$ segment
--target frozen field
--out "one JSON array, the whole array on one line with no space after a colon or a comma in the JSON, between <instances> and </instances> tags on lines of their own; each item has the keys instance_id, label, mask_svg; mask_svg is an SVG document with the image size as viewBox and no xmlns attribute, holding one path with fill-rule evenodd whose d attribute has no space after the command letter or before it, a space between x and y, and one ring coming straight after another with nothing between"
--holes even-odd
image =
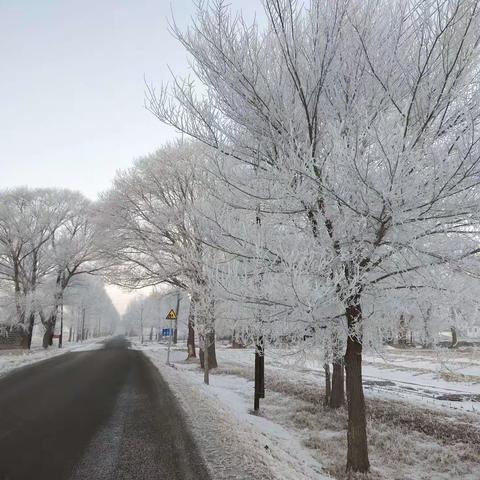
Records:
<instances>
[{"instance_id":1,"label":"frozen field","mask_svg":"<svg viewBox=\"0 0 480 480\"><path fill-rule=\"evenodd\" d=\"M372 473L368 478L378 480L449 480L454 479L479 480L480 470L479 387L477 376L480 368L477 351L448 351L397 350L389 348L382 355L370 354L366 356L364 369L369 428L369 444ZM138 345L168 377L169 381L194 390L206 402L225 412L235 432L242 424L243 434L252 445L265 444L258 454L275 479L343 479L346 447L346 413L343 409L333 412L323 407L323 368L314 355L288 355L284 352L266 352L266 398L262 401L260 416L251 415L253 396L253 350L233 350L225 346L219 346L217 352L219 367L212 375L210 387L202 385L202 374L197 363L185 363L186 352L183 345L178 345L173 353L175 368L165 367L166 353L163 344Z\"/></svg>"}]
</instances>

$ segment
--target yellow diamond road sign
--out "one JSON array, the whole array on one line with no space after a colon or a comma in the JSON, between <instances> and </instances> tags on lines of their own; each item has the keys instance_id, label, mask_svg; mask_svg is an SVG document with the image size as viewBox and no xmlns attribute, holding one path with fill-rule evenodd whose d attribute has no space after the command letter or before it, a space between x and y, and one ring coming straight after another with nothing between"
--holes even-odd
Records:
<instances>
[{"instance_id":1,"label":"yellow diamond road sign","mask_svg":"<svg viewBox=\"0 0 480 480\"><path fill-rule=\"evenodd\" d=\"M176 312L172 309L167 313L166 319L171 320L176 320L177 318Z\"/></svg>"}]
</instances>

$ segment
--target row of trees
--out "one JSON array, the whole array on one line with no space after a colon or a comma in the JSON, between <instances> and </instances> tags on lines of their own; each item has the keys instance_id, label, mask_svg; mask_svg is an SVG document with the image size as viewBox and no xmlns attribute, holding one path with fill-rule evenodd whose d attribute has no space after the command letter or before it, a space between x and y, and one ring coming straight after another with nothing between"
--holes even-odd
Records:
<instances>
[{"instance_id":1,"label":"row of trees","mask_svg":"<svg viewBox=\"0 0 480 480\"><path fill-rule=\"evenodd\" d=\"M142 343L147 339L150 341L155 340L160 340L162 337L162 330L168 328L173 330L173 343L177 343L178 335L184 336L188 320L189 310L190 312L189 297L182 290L175 290L167 291L163 290L153 292L145 296L138 296L129 303L122 318L123 328L127 335L132 336L140 336ZM166 315L171 310L175 310L178 319L174 321L166 319Z\"/></svg>"},{"instance_id":2,"label":"row of trees","mask_svg":"<svg viewBox=\"0 0 480 480\"><path fill-rule=\"evenodd\" d=\"M173 24L173 31L190 56L194 78L174 77L171 85L148 89L147 106L158 118L193 140L166 146L119 175L101 203L101 228L108 233L103 253L111 264L110 279L132 289L165 283L188 292L192 305L190 323L201 336L207 383L209 366L216 365L214 350L215 318L230 321L235 334L255 343L261 351L268 342L324 351L325 364L334 363L331 394L343 396L343 374L345 366L348 419L347 470L365 472L369 469L365 406L362 382L362 351L365 344L379 344L407 318L417 318L429 336L439 318L451 323L451 311L474 311L479 248L480 102L478 83L480 28L478 0L413 1L407 0L313 0L306 4L293 0L264 0L266 26L246 22L241 15L233 15L224 1L201 2L192 26L184 33Z\"/></svg>"},{"instance_id":3,"label":"row of trees","mask_svg":"<svg viewBox=\"0 0 480 480\"><path fill-rule=\"evenodd\" d=\"M40 321L44 328L43 347L51 345L57 321L65 306L71 310L78 308L82 309L88 325L87 309L97 309L105 314L109 324L118 316L100 280L94 280L88 277L99 272L103 266L95 221L93 204L79 193L61 189L30 189L21 187L0 191L0 294L1 322L11 328L24 332L26 346L30 348L35 322Z\"/></svg>"},{"instance_id":4,"label":"row of trees","mask_svg":"<svg viewBox=\"0 0 480 480\"><path fill-rule=\"evenodd\" d=\"M102 333L102 318L116 318L102 284L89 277L100 272L111 282L132 289L167 285L189 296L188 339L189 358L195 356L195 332L200 337L200 358L208 384L209 370L216 366L215 329L228 324L235 341L252 342L261 356L270 344L322 351L325 361L329 406L342 404L345 371L348 419L347 470L365 472L369 469L365 406L362 383L362 346L379 344L409 321L423 328L425 340L441 326L477 310L478 242L480 195L480 97L478 88L480 28L478 0L413 1L407 0L313 0L307 5L295 0L264 0L266 25L249 24L220 1L200 3L192 27L183 33L173 25L174 33L190 55L194 79L176 78L158 91L149 87L146 105L158 118L183 133L183 139L137 161L131 169L118 174L110 190L94 205L78 193L57 189L13 189L0 192L0 287L2 318L25 330L28 346L37 320L44 326L43 346L49 345L65 304L73 335L84 339L87 330ZM148 305L136 301L125 317L136 318Z\"/></svg>"}]
</instances>

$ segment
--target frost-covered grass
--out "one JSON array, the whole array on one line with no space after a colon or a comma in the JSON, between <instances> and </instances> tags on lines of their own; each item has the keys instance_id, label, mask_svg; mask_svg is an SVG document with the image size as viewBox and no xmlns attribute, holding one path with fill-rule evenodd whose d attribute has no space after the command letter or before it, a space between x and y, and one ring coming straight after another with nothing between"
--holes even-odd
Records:
<instances>
[{"instance_id":1,"label":"frost-covered grass","mask_svg":"<svg viewBox=\"0 0 480 480\"><path fill-rule=\"evenodd\" d=\"M331 477L323 475L321 466L297 437L277 422L262 416L251 415L250 409L251 385L247 380L236 376L212 375L210 386L204 386L202 373L197 362L185 362L186 352L184 348L174 348L171 355L171 361L175 364L174 368L166 366L166 347L158 344L139 345L135 342L132 348L141 349L159 369L163 377L179 400L188 417L195 438L206 461L213 479L218 480L326 480Z\"/></svg>"},{"instance_id":2,"label":"frost-covered grass","mask_svg":"<svg viewBox=\"0 0 480 480\"><path fill-rule=\"evenodd\" d=\"M266 398L262 401L260 417L249 415L253 393L253 356L250 350L233 350L219 346L217 353L220 367L211 373L211 388L201 385L202 375L197 364L177 363L176 378L195 385L229 411L238 420L245 421L267 439L270 452L279 463L274 478L303 478L313 480L326 478L345 479L346 435L347 418L345 408L333 412L322 405L323 389L323 376L313 366L276 355L266 358ZM368 416L369 447L372 470L368 478L372 480L478 480L480 476L480 432L478 415L455 410L441 403L424 404L412 395L399 400L380 390L366 389ZM416 362L413 351L399 353L399 358L406 358L400 369L402 381L414 388L419 375L413 364L409 377L409 363L428 364L430 355L433 373L436 352L417 352L427 357ZM145 347L147 354L163 358L165 354L163 346ZM451 358L450 363L461 362L465 352ZM186 355L182 348L178 348L177 358L182 362ZM454 383L459 390L470 385ZM298 473L288 477L284 472L289 471Z\"/></svg>"},{"instance_id":3,"label":"frost-covered grass","mask_svg":"<svg viewBox=\"0 0 480 480\"><path fill-rule=\"evenodd\" d=\"M480 413L480 352L475 349L448 350L396 349L389 347L382 353L366 352L363 370L365 391L369 394L381 398L401 399L414 402L429 408L443 408ZM281 350L271 349L267 351L266 364L270 372L282 372L282 379L293 376L302 378L302 383L317 385L323 382L324 375L321 354L313 352L299 353L294 350ZM222 369L236 368L240 365L250 367L252 363L253 350L234 350L220 347L218 351Z\"/></svg>"},{"instance_id":4,"label":"frost-covered grass","mask_svg":"<svg viewBox=\"0 0 480 480\"><path fill-rule=\"evenodd\" d=\"M386 480L393 479L451 479L455 478L480 479L480 430L477 416L452 412L447 415L444 411L417 406L407 402L380 399L367 395L370 454L373 469L370 478ZM345 408L334 412L322 406L323 386L302 382L301 377L296 381L277 371L266 373L267 400L263 403L262 411L266 418L275 419L302 437L304 445L315 451L315 457L334 478L346 478L344 471L346 446L346 430L347 420ZM240 365L238 368L219 368L216 374L236 375L252 380L254 374L248 369Z\"/></svg>"},{"instance_id":5,"label":"frost-covered grass","mask_svg":"<svg viewBox=\"0 0 480 480\"><path fill-rule=\"evenodd\" d=\"M371 479L380 480L400 479L405 480L476 479L480 478L480 466L478 437L479 433L478 428L473 428L465 418L446 418L437 413L429 417L430 412L409 407L398 403L384 402L380 405L376 401L368 400L369 411L368 418L368 431L370 458L372 467ZM334 478L342 479L347 478L344 471L346 444L346 427L347 417L345 409L333 412L320 405L298 405L295 412L288 421L293 422L293 427L303 432L305 445L316 452L316 457ZM460 433L462 428L466 428L465 433Z\"/></svg>"}]
</instances>

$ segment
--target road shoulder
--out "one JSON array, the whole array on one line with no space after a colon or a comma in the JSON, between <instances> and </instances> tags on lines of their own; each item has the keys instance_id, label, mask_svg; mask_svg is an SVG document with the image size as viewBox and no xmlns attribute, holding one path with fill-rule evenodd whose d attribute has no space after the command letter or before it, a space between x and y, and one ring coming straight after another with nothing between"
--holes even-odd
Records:
<instances>
[{"instance_id":1,"label":"road shoulder","mask_svg":"<svg viewBox=\"0 0 480 480\"><path fill-rule=\"evenodd\" d=\"M202 385L192 384L181 369L165 365L164 351L143 349L139 346L133 346L143 351L156 367L178 401L185 413L187 423L191 430L200 452L204 458L211 476L216 480L252 480L277 480L281 477L274 473L275 460L269 451L266 440L263 436L246 423L242 422L219 403L214 401ZM184 357L184 352L175 352L177 361Z\"/></svg>"}]
</instances>

